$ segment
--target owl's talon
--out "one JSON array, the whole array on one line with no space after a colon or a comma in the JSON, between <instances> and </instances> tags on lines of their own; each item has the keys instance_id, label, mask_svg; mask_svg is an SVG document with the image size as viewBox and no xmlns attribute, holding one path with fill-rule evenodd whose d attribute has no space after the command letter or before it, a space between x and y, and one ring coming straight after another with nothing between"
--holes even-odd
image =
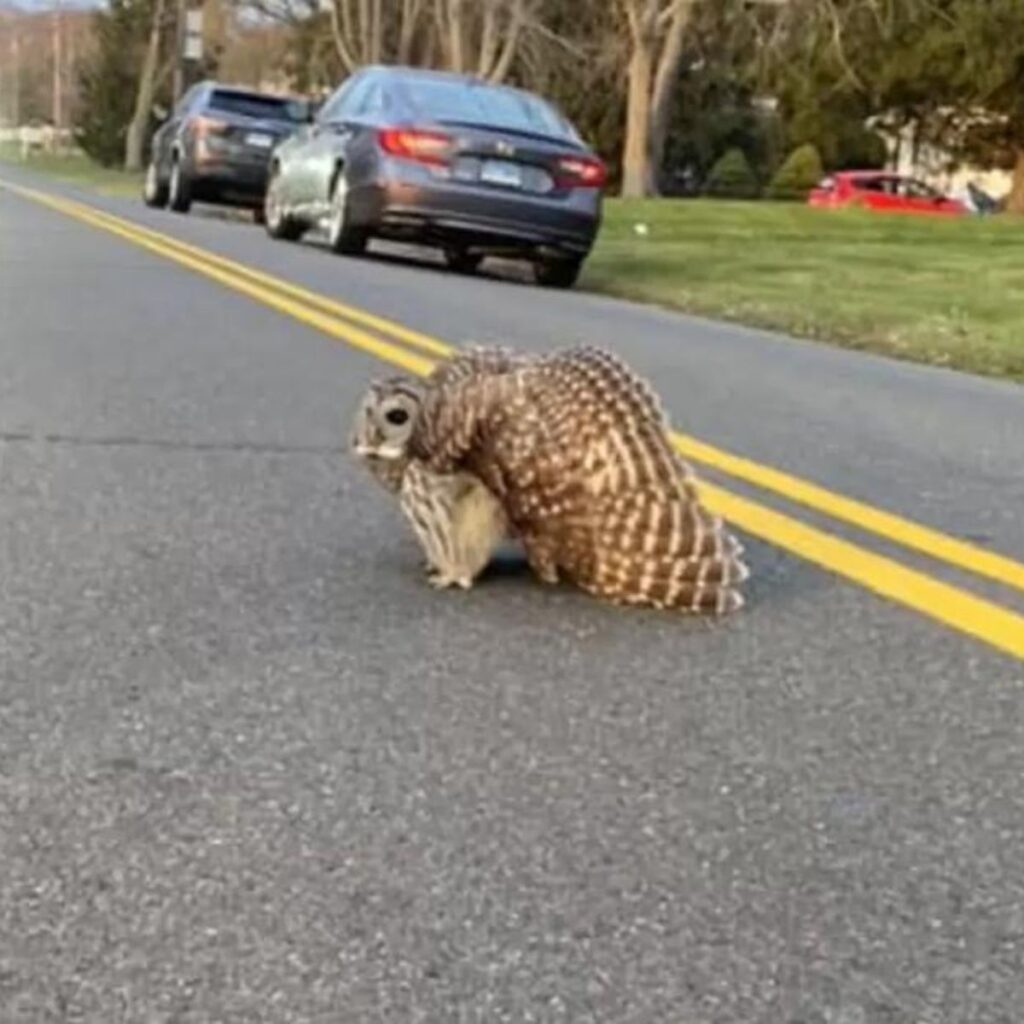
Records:
<instances>
[{"instance_id":1,"label":"owl's talon","mask_svg":"<svg viewBox=\"0 0 1024 1024\"><path fill-rule=\"evenodd\" d=\"M446 589L454 586L458 586L462 589L467 590L472 587L472 580L466 577L456 577L438 572L428 576L428 582L434 589Z\"/></svg>"},{"instance_id":2,"label":"owl's talon","mask_svg":"<svg viewBox=\"0 0 1024 1024\"><path fill-rule=\"evenodd\" d=\"M527 559L531 569L537 578L543 583L550 585L555 585L559 583L559 576L557 564L548 557L528 548L527 553Z\"/></svg>"}]
</instances>

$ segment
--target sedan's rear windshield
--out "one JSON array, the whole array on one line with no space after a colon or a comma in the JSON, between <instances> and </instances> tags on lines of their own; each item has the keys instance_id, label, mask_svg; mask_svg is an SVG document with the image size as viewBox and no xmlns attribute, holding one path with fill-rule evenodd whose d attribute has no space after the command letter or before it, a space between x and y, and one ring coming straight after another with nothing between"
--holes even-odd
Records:
<instances>
[{"instance_id":1,"label":"sedan's rear windshield","mask_svg":"<svg viewBox=\"0 0 1024 1024\"><path fill-rule=\"evenodd\" d=\"M577 141L578 137L572 125L550 105L539 98L519 90L498 86L416 77L403 82L405 92L416 109L422 114L438 121L457 122Z\"/></svg>"},{"instance_id":2,"label":"sedan's rear windshield","mask_svg":"<svg viewBox=\"0 0 1024 1024\"><path fill-rule=\"evenodd\" d=\"M214 90L208 102L209 109L226 113L230 113L253 118L301 123L305 118L305 104L287 98L224 90Z\"/></svg>"}]
</instances>

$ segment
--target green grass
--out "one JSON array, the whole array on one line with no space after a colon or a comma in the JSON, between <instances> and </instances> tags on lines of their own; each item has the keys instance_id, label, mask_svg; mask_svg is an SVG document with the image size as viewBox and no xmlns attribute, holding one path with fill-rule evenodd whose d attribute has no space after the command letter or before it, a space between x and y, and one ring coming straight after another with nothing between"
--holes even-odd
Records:
<instances>
[{"instance_id":1,"label":"green grass","mask_svg":"<svg viewBox=\"0 0 1024 1024\"><path fill-rule=\"evenodd\" d=\"M695 313L788 332L801 336L911 360L1024 381L1024 222L1009 217L949 219L816 210L793 204L720 202L701 200L609 200L602 234L588 264L582 284L591 289ZM637 223L647 224L647 236L636 234Z\"/></svg>"},{"instance_id":2,"label":"green grass","mask_svg":"<svg viewBox=\"0 0 1024 1024\"><path fill-rule=\"evenodd\" d=\"M1024 221L1008 217L948 219L812 210L798 204L720 202L705 200L608 200L605 223L582 280L585 288L703 315L789 332L804 337L910 360L1024 381ZM138 195L142 176L99 167L81 155L59 156L34 153L23 165L15 147L0 145L0 158L106 194ZM645 237L635 232L636 224L648 226Z\"/></svg>"},{"instance_id":3,"label":"green grass","mask_svg":"<svg viewBox=\"0 0 1024 1024\"><path fill-rule=\"evenodd\" d=\"M102 194L113 195L138 195L141 187L142 175L99 166L82 154L75 153L63 155L34 152L22 161L19 148L12 144L0 144L0 162L4 162L48 175L56 179L92 189Z\"/></svg>"}]
</instances>

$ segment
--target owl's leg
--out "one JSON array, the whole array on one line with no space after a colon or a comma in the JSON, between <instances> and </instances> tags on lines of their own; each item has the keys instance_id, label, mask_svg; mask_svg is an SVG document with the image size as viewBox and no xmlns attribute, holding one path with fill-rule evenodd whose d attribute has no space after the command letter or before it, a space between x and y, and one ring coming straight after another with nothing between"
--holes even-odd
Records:
<instances>
[{"instance_id":1,"label":"owl's leg","mask_svg":"<svg viewBox=\"0 0 1024 1024\"><path fill-rule=\"evenodd\" d=\"M532 535L523 535L522 541L529 565L534 573L543 582L551 585L559 583L559 574L553 546L550 541L544 540Z\"/></svg>"},{"instance_id":2,"label":"owl's leg","mask_svg":"<svg viewBox=\"0 0 1024 1024\"><path fill-rule=\"evenodd\" d=\"M445 589L454 586L469 590L479 568L474 560L465 558L459 532L473 536L472 529L466 530L462 522L468 518L459 513L466 490L465 484L457 476L431 473L417 463L412 463L404 476L401 498L402 508L421 546L429 584L436 589ZM469 515L470 527L473 517Z\"/></svg>"}]
</instances>

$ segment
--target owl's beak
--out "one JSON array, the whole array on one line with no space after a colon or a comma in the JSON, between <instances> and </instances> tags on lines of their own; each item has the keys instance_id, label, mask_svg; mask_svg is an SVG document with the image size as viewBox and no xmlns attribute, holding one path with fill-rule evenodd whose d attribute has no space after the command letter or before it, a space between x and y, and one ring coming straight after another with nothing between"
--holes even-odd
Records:
<instances>
[{"instance_id":1,"label":"owl's beak","mask_svg":"<svg viewBox=\"0 0 1024 1024\"><path fill-rule=\"evenodd\" d=\"M355 455L362 457L389 461L401 459L404 453L401 447L383 446L376 446L357 442L352 445L352 450Z\"/></svg>"}]
</instances>

